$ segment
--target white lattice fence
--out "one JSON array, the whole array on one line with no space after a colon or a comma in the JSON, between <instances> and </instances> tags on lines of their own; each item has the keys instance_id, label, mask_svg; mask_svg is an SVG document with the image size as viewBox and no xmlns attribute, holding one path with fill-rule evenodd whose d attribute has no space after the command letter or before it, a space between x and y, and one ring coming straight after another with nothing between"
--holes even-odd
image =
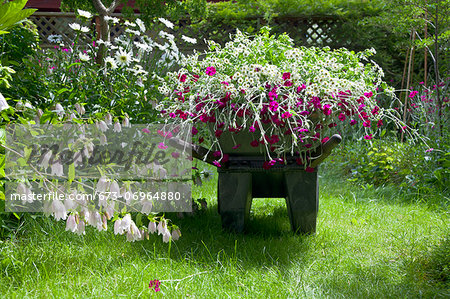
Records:
<instances>
[{"instance_id":1,"label":"white lattice fence","mask_svg":"<svg viewBox=\"0 0 450 299\"><path fill-rule=\"evenodd\" d=\"M72 43L75 37L74 31L68 25L77 21L74 13L46 12L37 12L31 16L30 19L36 24L41 41L41 47L46 48L52 47L56 45L49 42L48 37L51 35L61 35L63 43L68 44ZM110 29L112 39L119 36L123 33L123 29L119 26L112 26ZM95 17L90 24L91 28L96 26L96 22ZM87 34L82 34L90 41L93 37Z\"/></svg>"},{"instance_id":2,"label":"white lattice fence","mask_svg":"<svg viewBox=\"0 0 450 299\"><path fill-rule=\"evenodd\" d=\"M329 46L333 47L349 45L350 41L342 35L340 30L341 24L338 20L333 19L315 18L291 18L274 19L271 26L274 26L277 32L287 32L295 41L297 45L312 46ZM64 43L68 44L72 43L74 36L73 30L70 29L69 24L75 21L75 13L37 12L30 19L37 25L42 47L51 47L55 46L48 41L48 37L53 34L61 35ZM194 45L181 45L189 52L195 48L199 50L206 48L203 39L214 39L215 35L207 30L193 31L192 32L188 22L180 21L180 30L191 37L198 37L198 44ZM123 28L117 25L110 28L111 40L123 34ZM219 30L224 34L221 36L227 36L231 33L235 33L235 28L225 26ZM261 26L265 25L265 21L261 18L257 23ZM92 21L91 26L96 27L95 18ZM121 14L113 14L118 18ZM87 36L89 41L93 36Z\"/></svg>"}]
</instances>

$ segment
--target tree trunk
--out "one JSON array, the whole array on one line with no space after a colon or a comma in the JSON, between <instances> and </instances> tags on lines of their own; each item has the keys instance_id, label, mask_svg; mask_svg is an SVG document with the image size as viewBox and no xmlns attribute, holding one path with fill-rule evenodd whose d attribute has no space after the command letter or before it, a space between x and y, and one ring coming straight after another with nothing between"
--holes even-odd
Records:
<instances>
[{"instance_id":1,"label":"tree trunk","mask_svg":"<svg viewBox=\"0 0 450 299\"><path fill-rule=\"evenodd\" d=\"M119 5L120 1L114 0L107 9L101 0L93 0L93 4L99 15L100 35L100 39L106 42L110 41L109 25L105 18L106 16L110 16L114 11L117 6ZM100 44L98 53L96 59L96 63L100 65L104 65L104 57L106 50L104 43Z\"/></svg>"}]
</instances>

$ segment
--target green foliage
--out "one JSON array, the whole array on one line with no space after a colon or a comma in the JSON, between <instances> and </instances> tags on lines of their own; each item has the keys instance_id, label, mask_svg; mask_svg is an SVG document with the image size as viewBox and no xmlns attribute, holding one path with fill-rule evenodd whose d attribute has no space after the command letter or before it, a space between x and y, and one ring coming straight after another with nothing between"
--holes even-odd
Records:
<instances>
[{"instance_id":1,"label":"green foliage","mask_svg":"<svg viewBox=\"0 0 450 299\"><path fill-rule=\"evenodd\" d=\"M372 15L380 11L384 5L384 1L379 0L373 1L362 1L354 0L350 1L338 0L319 0L321 1L305 0L301 1L295 0L259 0L255 1L245 0L239 0L237 1L227 1L214 3L209 5L210 13L211 17L215 17L225 19L253 18L262 16L267 20L277 17L294 17L303 16L307 17L316 16L333 16L350 18L355 16Z\"/></svg>"},{"instance_id":2,"label":"green foliage","mask_svg":"<svg viewBox=\"0 0 450 299\"><path fill-rule=\"evenodd\" d=\"M424 256L424 257L421 261L426 277L434 283L444 285L450 283L450 240L449 236L445 236L435 245L430 247L428 251Z\"/></svg>"},{"instance_id":3,"label":"green foliage","mask_svg":"<svg viewBox=\"0 0 450 299\"><path fill-rule=\"evenodd\" d=\"M355 141L344 145L341 151L335 153L332 160L328 162L328 166L349 177L349 180L364 185L380 186L392 184L400 187L400 190L407 193L432 193L438 190L444 193L450 193L450 145L447 141L438 145L439 149L429 149L428 146L421 144L403 143L393 140L387 142L385 141L375 140L371 143L365 142L363 143Z\"/></svg>"},{"instance_id":4,"label":"green foliage","mask_svg":"<svg viewBox=\"0 0 450 299\"><path fill-rule=\"evenodd\" d=\"M2 68L9 68L13 71L4 83L0 88L0 92L6 97L20 100L28 98L36 98L39 93L40 87L38 74L34 72L30 72L29 64L29 57L34 56L39 49L39 39L36 27L30 20L25 22L11 29L9 33L4 35L0 36L0 42L1 60Z\"/></svg>"},{"instance_id":5,"label":"green foliage","mask_svg":"<svg viewBox=\"0 0 450 299\"><path fill-rule=\"evenodd\" d=\"M26 0L17 0L13 1L0 1L0 35L8 33L8 29L21 22L28 17L34 13L37 9L23 9L28 1Z\"/></svg>"}]
</instances>

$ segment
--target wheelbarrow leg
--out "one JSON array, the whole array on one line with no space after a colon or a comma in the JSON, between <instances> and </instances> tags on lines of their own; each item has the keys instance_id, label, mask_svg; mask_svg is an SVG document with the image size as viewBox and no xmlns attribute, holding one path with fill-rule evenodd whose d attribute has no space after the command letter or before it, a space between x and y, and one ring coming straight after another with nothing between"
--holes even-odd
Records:
<instances>
[{"instance_id":1,"label":"wheelbarrow leg","mask_svg":"<svg viewBox=\"0 0 450 299\"><path fill-rule=\"evenodd\" d=\"M251 173L229 172L219 172L218 185L218 207L222 220L222 227L225 229L237 232L243 232L249 217L252 199L252 177Z\"/></svg>"},{"instance_id":2,"label":"wheelbarrow leg","mask_svg":"<svg viewBox=\"0 0 450 299\"><path fill-rule=\"evenodd\" d=\"M318 211L319 198L318 189L318 180L317 171L314 172L299 171L295 172L285 172L285 186L287 194L286 200L287 208L292 230L297 233L307 233L305 234L315 233L316 229L316 222Z\"/></svg>"}]
</instances>

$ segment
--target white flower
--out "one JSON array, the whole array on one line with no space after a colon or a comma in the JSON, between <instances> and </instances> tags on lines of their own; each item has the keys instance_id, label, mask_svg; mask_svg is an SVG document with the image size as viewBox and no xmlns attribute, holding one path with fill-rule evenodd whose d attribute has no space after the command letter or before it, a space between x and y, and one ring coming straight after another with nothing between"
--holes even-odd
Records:
<instances>
[{"instance_id":1,"label":"white flower","mask_svg":"<svg viewBox=\"0 0 450 299\"><path fill-rule=\"evenodd\" d=\"M77 11L80 17L82 17L88 19L92 18L93 15L90 12L78 9L77 10Z\"/></svg>"},{"instance_id":2,"label":"white flower","mask_svg":"<svg viewBox=\"0 0 450 299\"><path fill-rule=\"evenodd\" d=\"M64 113L64 109L62 105L58 103L55 106L55 107L54 111L60 116L62 116Z\"/></svg>"},{"instance_id":3,"label":"white flower","mask_svg":"<svg viewBox=\"0 0 450 299\"><path fill-rule=\"evenodd\" d=\"M127 232L130 230L130 226L133 221L132 222L131 216L129 213L122 218L120 223L117 226L117 230L115 228L115 232L117 231L118 235L119 234L124 234L122 233Z\"/></svg>"},{"instance_id":4,"label":"white flower","mask_svg":"<svg viewBox=\"0 0 450 299\"><path fill-rule=\"evenodd\" d=\"M101 177L98 181L96 187L96 191L100 193L107 191L107 189L109 185L105 177Z\"/></svg>"},{"instance_id":5,"label":"white flower","mask_svg":"<svg viewBox=\"0 0 450 299\"><path fill-rule=\"evenodd\" d=\"M174 27L174 24L168 20L164 18L159 18L157 19L167 27L171 29L175 28Z\"/></svg>"},{"instance_id":6,"label":"white flower","mask_svg":"<svg viewBox=\"0 0 450 299\"><path fill-rule=\"evenodd\" d=\"M76 111L81 115L83 115L85 112L85 108L81 105L77 103L76 102L75 107Z\"/></svg>"},{"instance_id":7,"label":"white flower","mask_svg":"<svg viewBox=\"0 0 450 299\"><path fill-rule=\"evenodd\" d=\"M130 23L127 19L124 23L125 26L135 27L137 25L135 23L131 22Z\"/></svg>"},{"instance_id":8,"label":"white flower","mask_svg":"<svg viewBox=\"0 0 450 299\"><path fill-rule=\"evenodd\" d=\"M115 210L115 203L113 200L109 205L105 207L105 215L108 220L110 220L114 214Z\"/></svg>"},{"instance_id":9,"label":"white flower","mask_svg":"<svg viewBox=\"0 0 450 299\"><path fill-rule=\"evenodd\" d=\"M121 223L122 221L121 219L117 219L114 224L114 233L115 235L123 233L123 231L121 227Z\"/></svg>"},{"instance_id":10,"label":"white flower","mask_svg":"<svg viewBox=\"0 0 450 299\"><path fill-rule=\"evenodd\" d=\"M115 195L118 197L120 194L120 189L119 185L116 181L112 181L110 187L110 192L113 193L113 197Z\"/></svg>"},{"instance_id":11,"label":"white flower","mask_svg":"<svg viewBox=\"0 0 450 299\"><path fill-rule=\"evenodd\" d=\"M77 190L72 190L71 195L71 197L67 198L64 202L65 207L67 211L69 211L74 209L78 206L77 205L76 197L78 193Z\"/></svg>"},{"instance_id":12,"label":"white flower","mask_svg":"<svg viewBox=\"0 0 450 299\"><path fill-rule=\"evenodd\" d=\"M146 31L145 25L143 21L138 18L137 17L136 21L135 21L141 31L144 32Z\"/></svg>"},{"instance_id":13,"label":"white flower","mask_svg":"<svg viewBox=\"0 0 450 299\"><path fill-rule=\"evenodd\" d=\"M85 26L81 26L80 24L76 23L73 23L69 24L69 27L75 31L79 31L85 33L89 32L89 28Z\"/></svg>"},{"instance_id":14,"label":"white flower","mask_svg":"<svg viewBox=\"0 0 450 299\"><path fill-rule=\"evenodd\" d=\"M113 17L105 16L104 18L106 22L111 22L114 24L120 23L118 22L121 20L115 17Z\"/></svg>"},{"instance_id":15,"label":"white flower","mask_svg":"<svg viewBox=\"0 0 450 299\"><path fill-rule=\"evenodd\" d=\"M125 29L125 32L131 34L131 35L140 36L141 32L136 30L128 29L129 28Z\"/></svg>"},{"instance_id":16,"label":"white flower","mask_svg":"<svg viewBox=\"0 0 450 299\"><path fill-rule=\"evenodd\" d=\"M107 113L104 118L106 124L108 125L112 125L112 115L109 113Z\"/></svg>"},{"instance_id":17,"label":"white flower","mask_svg":"<svg viewBox=\"0 0 450 299\"><path fill-rule=\"evenodd\" d=\"M83 163L83 156L81 152L79 151L77 152L75 152L73 156L73 161L75 166L82 165Z\"/></svg>"},{"instance_id":18,"label":"white flower","mask_svg":"<svg viewBox=\"0 0 450 299\"><path fill-rule=\"evenodd\" d=\"M50 159L51 158L53 153L52 152L51 150L47 152L42 159L41 163L40 164L43 169L47 169L48 168L48 164Z\"/></svg>"},{"instance_id":19,"label":"white flower","mask_svg":"<svg viewBox=\"0 0 450 299\"><path fill-rule=\"evenodd\" d=\"M141 233L134 222L132 222L130 226L130 230L127 233L127 240L128 242L132 242L143 239L142 238L142 234Z\"/></svg>"},{"instance_id":20,"label":"white flower","mask_svg":"<svg viewBox=\"0 0 450 299\"><path fill-rule=\"evenodd\" d=\"M76 234L77 233L79 235L85 234L85 222L82 220L80 220L77 226Z\"/></svg>"},{"instance_id":21,"label":"white flower","mask_svg":"<svg viewBox=\"0 0 450 299\"><path fill-rule=\"evenodd\" d=\"M172 238L174 241L178 240L181 235L181 233L179 229L176 229L172 231Z\"/></svg>"},{"instance_id":22,"label":"white flower","mask_svg":"<svg viewBox=\"0 0 450 299\"><path fill-rule=\"evenodd\" d=\"M145 43L143 43L135 41L134 43L136 47L143 51L151 51L152 49L152 47Z\"/></svg>"},{"instance_id":23,"label":"white flower","mask_svg":"<svg viewBox=\"0 0 450 299\"><path fill-rule=\"evenodd\" d=\"M54 214L54 218L57 220L63 219L64 220L66 219L67 215L66 209L63 203L59 200L53 200L52 205L52 210Z\"/></svg>"},{"instance_id":24,"label":"white flower","mask_svg":"<svg viewBox=\"0 0 450 299\"><path fill-rule=\"evenodd\" d=\"M150 220L148 227L148 231L151 233L155 233L157 231L157 227L155 222L151 221Z\"/></svg>"},{"instance_id":25,"label":"white flower","mask_svg":"<svg viewBox=\"0 0 450 299\"><path fill-rule=\"evenodd\" d=\"M63 176L64 174L63 169L63 165L58 161L51 165L51 174L57 176Z\"/></svg>"},{"instance_id":26,"label":"white flower","mask_svg":"<svg viewBox=\"0 0 450 299\"><path fill-rule=\"evenodd\" d=\"M168 231L167 226L166 220L161 220L158 225L157 227L158 231L158 235L163 234L167 231Z\"/></svg>"},{"instance_id":27,"label":"white flower","mask_svg":"<svg viewBox=\"0 0 450 299\"><path fill-rule=\"evenodd\" d=\"M141 213L145 214L146 215L150 214L150 213L152 209L152 201L150 200L145 200L142 205Z\"/></svg>"},{"instance_id":28,"label":"white flower","mask_svg":"<svg viewBox=\"0 0 450 299\"><path fill-rule=\"evenodd\" d=\"M131 127L128 117L124 117L123 121L122 122L122 126L125 127Z\"/></svg>"},{"instance_id":29,"label":"white flower","mask_svg":"<svg viewBox=\"0 0 450 299\"><path fill-rule=\"evenodd\" d=\"M116 70L118 66L117 65L116 60L111 57L106 57L105 60L105 64L108 68L109 67L114 70L115 68Z\"/></svg>"},{"instance_id":30,"label":"white flower","mask_svg":"<svg viewBox=\"0 0 450 299\"><path fill-rule=\"evenodd\" d=\"M134 242L134 241L142 239L142 235L135 223L132 220L129 229L127 233L127 241L129 241Z\"/></svg>"},{"instance_id":31,"label":"white flower","mask_svg":"<svg viewBox=\"0 0 450 299\"><path fill-rule=\"evenodd\" d=\"M131 52L127 52L122 49L119 49L116 53L116 60L118 64L124 66L128 66L130 63L132 58L132 54Z\"/></svg>"},{"instance_id":32,"label":"white flower","mask_svg":"<svg viewBox=\"0 0 450 299\"><path fill-rule=\"evenodd\" d=\"M74 232L78 235L84 235L84 230L86 226L86 225L83 220L80 219L77 225L77 230Z\"/></svg>"},{"instance_id":33,"label":"white flower","mask_svg":"<svg viewBox=\"0 0 450 299\"><path fill-rule=\"evenodd\" d=\"M79 53L79 56L80 60L84 62L89 61L90 58L89 55L83 53Z\"/></svg>"},{"instance_id":34,"label":"white flower","mask_svg":"<svg viewBox=\"0 0 450 299\"><path fill-rule=\"evenodd\" d=\"M173 37L175 36L164 31L160 31L159 33L159 37L160 36L163 38L165 38L170 41L173 41L175 37ZM168 49L168 46L167 47Z\"/></svg>"},{"instance_id":35,"label":"white flower","mask_svg":"<svg viewBox=\"0 0 450 299\"><path fill-rule=\"evenodd\" d=\"M107 143L107 139L105 135L103 133L100 137L100 145L106 145Z\"/></svg>"},{"instance_id":36,"label":"white flower","mask_svg":"<svg viewBox=\"0 0 450 299\"><path fill-rule=\"evenodd\" d=\"M100 131L104 132L107 131L108 128L106 123L102 120L98 122L97 123L97 127Z\"/></svg>"},{"instance_id":37,"label":"white flower","mask_svg":"<svg viewBox=\"0 0 450 299\"><path fill-rule=\"evenodd\" d=\"M20 182L18 185L16 190L17 194L21 195L21 197L25 197L27 202L33 202L33 200L31 197L32 193L30 188L24 183Z\"/></svg>"},{"instance_id":38,"label":"white flower","mask_svg":"<svg viewBox=\"0 0 450 299\"><path fill-rule=\"evenodd\" d=\"M116 132L121 132L121 126L119 122L117 122L114 124L114 127L113 131Z\"/></svg>"},{"instance_id":39,"label":"white flower","mask_svg":"<svg viewBox=\"0 0 450 299\"><path fill-rule=\"evenodd\" d=\"M194 38L191 38L184 35L183 34L181 38L183 38L181 39L189 43L196 44L197 42L198 41Z\"/></svg>"},{"instance_id":40,"label":"white flower","mask_svg":"<svg viewBox=\"0 0 450 299\"><path fill-rule=\"evenodd\" d=\"M171 237L171 233L167 230L163 233L163 242L168 243L170 241Z\"/></svg>"},{"instance_id":41,"label":"white flower","mask_svg":"<svg viewBox=\"0 0 450 299\"><path fill-rule=\"evenodd\" d=\"M78 229L77 228L76 217L72 214L68 216L66 223L66 229L64 230L74 232Z\"/></svg>"},{"instance_id":42,"label":"white flower","mask_svg":"<svg viewBox=\"0 0 450 299\"><path fill-rule=\"evenodd\" d=\"M106 225L104 225L104 220L103 222L102 215L97 211L95 212L90 214L88 219L88 223L92 226L96 227L97 229L97 230L101 231L106 230Z\"/></svg>"},{"instance_id":43,"label":"white flower","mask_svg":"<svg viewBox=\"0 0 450 299\"><path fill-rule=\"evenodd\" d=\"M48 41L52 43L60 43L62 40L62 35L56 34L52 34L47 37Z\"/></svg>"},{"instance_id":44,"label":"white flower","mask_svg":"<svg viewBox=\"0 0 450 299\"><path fill-rule=\"evenodd\" d=\"M69 24L69 27L74 30L76 31L80 31L81 29L81 28L80 24L76 23L73 23Z\"/></svg>"},{"instance_id":45,"label":"white flower","mask_svg":"<svg viewBox=\"0 0 450 299\"><path fill-rule=\"evenodd\" d=\"M10 107L7 102L6 100L0 92L0 113L3 110L8 109Z\"/></svg>"}]
</instances>

